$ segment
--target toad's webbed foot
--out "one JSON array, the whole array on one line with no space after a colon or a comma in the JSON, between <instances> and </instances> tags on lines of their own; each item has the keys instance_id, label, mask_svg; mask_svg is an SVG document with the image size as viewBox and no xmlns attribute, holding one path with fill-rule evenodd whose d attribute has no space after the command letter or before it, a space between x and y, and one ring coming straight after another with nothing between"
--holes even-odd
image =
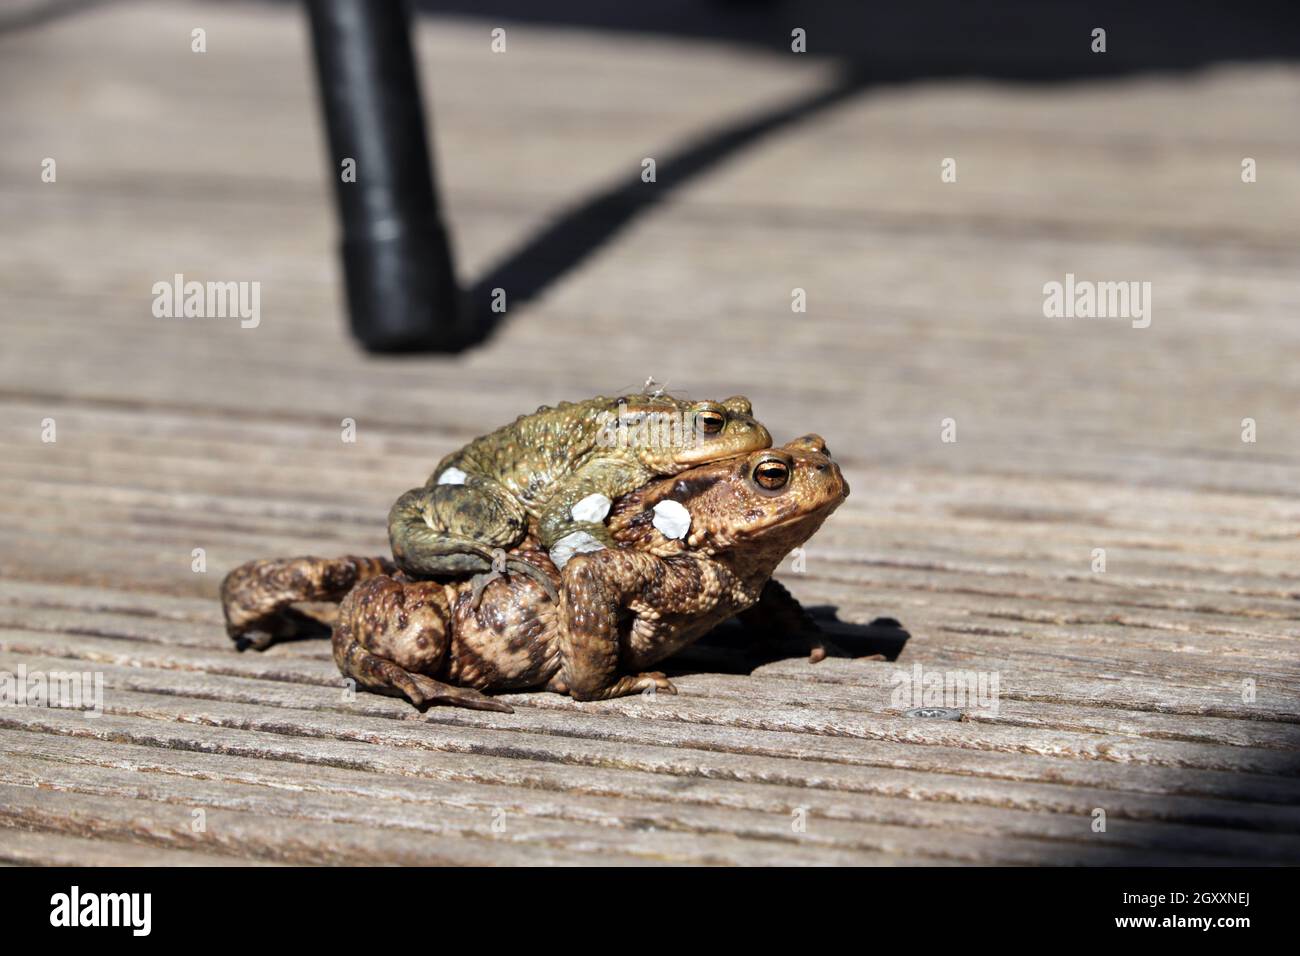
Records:
<instances>
[{"instance_id":1,"label":"toad's webbed foot","mask_svg":"<svg viewBox=\"0 0 1300 956\"><path fill-rule=\"evenodd\" d=\"M328 628L319 620L294 608L286 608L260 618L256 624L246 626L233 638L236 650L240 652L251 650L262 651L280 640L310 636L314 633L319 636L328 636Z\"/></svg>"},{"instance_id":2,"label":"toad's webbed foot","mask_svg":"<svg viewBox=\"0 0 1300 956\"><path fill-rule=\"evenodd\" d=\"M646 672L638 674L623 676L607 687L585 693L575 692L572 696L579 700L604 700L647 692L654 693L663 692L676 695L678 691L663 672Z\"/></svg>"},{"instance_id":3,"label":"toad's webbed foot","mask_svg":"<svg viewBox=\"0 0 1300 956\"><path fill-rule=\"evenodd\" d=\"M395 663L372 655L362 649L354 649L352 655L357 672L366 674L363 685L368 690L389 696L403 696L422 711L432 706L439 705L506 713L513 713L513 708L473 688L450 685L422 674L408 672Z\"/></svg>"},{"instance_id":4,"label":"toad's webbed foot","mask_svg":"<svg viewBox=\"0 0 1300 956\"><path fill-rule=\"evenodd\" d=\"M800 636L806 641L810 648L808 661L815 664L829 657L846 658L851 656L837 645L826 637L819 627L815 629L802 631Z\"/></svg>"},{"instance_id":5,"label":"toad's webbed foot","mask_svg":"<svg viewBox=\"0 0 1300 956\"><path fill-rule=\"evenodd\" d=\"M738 615L743 623L754 630L764 640L776 648L786 636L795 635L809 647L809 662L815 664L829 657L846 657L850 656L828 639L818 624L782 584L774 579L769 579L764 586L758 602Z\"/></svg>"}]
</instances>

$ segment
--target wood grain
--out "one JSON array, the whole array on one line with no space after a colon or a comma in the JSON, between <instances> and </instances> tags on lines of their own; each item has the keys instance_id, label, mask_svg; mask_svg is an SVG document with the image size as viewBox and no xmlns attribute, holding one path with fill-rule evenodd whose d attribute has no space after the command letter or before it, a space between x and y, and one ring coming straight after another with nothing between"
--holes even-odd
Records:
<instances>
[{"instance_id":1,"label":"wood grain","mask_svg":"<svg viewBox=\"0 0 1300 956\"><path fill-rule=\"evenodd\" d=\"M0 864L1223 864L1300 862L1300 329L1300 172L1293 109L1300 68L1261 64L1041 88L972 80L863 88L774 130L688 179L648 184L627 224L552 276L531 300L514 299L495 338L466 356L384 360L360 355L345 335L326 175L303 21L289 5L111 4L0 35L0 289L0 671L90 671L104 678L104 714L0 706ZM756 656L735 626L670 663L680 695L580 704L553 694L512 694L510 716L437 708L421 716L396 699L345 695L325 642L302 641L240 656L225 639L215 589L225 571L253 557L383 552L387 506L459 443L542 403L634 388L650 375L685 393L746 394L780 441L815 429L843 463L852 495L781 577L844 647L888 661ZM417 34L442 182L463 281L516 289L511 253L600 194L637 184L642 157L672 161L723 131L825 95L839 81L832 61L510 23L510 55L492 57L483 21L427 18ZM1068 273L1153 283L1153 325L1044 319L1041 286ZM175 275L263 283L262 325L153 318L150 287ZM892 690L914 665L998 675L999 705L957 722L906 717ZM191 54L187 36L201 20L210 52ZM1240 183L1241 157L1258 159L1259 182ZM939 182L939 161L957 158L958 183ZM42 158L58 160L58 182L40 182ZM789 311L794 287L808 292L808 312ZM341 419L357 421L357 442L341 441ZM1245 417L1257 421L1258 441L1240 440ZM939 439L950 416L959 441Z\"/></svg>"}]
</instances>

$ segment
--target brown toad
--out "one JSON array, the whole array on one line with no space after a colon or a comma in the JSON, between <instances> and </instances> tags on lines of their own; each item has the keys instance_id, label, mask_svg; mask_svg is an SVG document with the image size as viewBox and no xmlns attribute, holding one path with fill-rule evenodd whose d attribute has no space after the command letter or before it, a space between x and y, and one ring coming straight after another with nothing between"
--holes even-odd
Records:
<instances>
[{"instance_id":1,"label":"brown toad","mask_svg":"<svg viewBox=\"0 0 1300 956\"><path fill-rule=\"evenodd\" d=\"M228 627L233 638L280 616L292 600L337 600L344 594L333 636L335 659L343 673L368 690L409 698L417 706L441 703L481 709L510 710L482 692L540 687L584 700L605 699L653 688L676 692L664 674L646 670L735 614L762 629L813 634L817 628L792 596L770 576L789 551L806 541L848 494L848 488L820 438L812 434L783 446L696 467L674 478L656 480L615 502L607 526L618 547L574 556L562 571L548 561L531 535L517 551L548 573L560 596L555 601L530 577L499 579L489 585L475 608L471 581L413 580L371 559L310 559L251 563L233 571L223 585Z\"/></svg>"}]
</instances>

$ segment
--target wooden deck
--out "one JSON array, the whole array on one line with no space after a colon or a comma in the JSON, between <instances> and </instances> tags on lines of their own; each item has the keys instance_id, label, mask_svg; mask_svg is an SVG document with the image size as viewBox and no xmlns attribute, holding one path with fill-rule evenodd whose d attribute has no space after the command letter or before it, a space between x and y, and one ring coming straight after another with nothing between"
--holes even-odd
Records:
<instances>
[{"instance_id":1,"label":"wooden deck","mask_svg":"<svg viewBox=\"0 0 1300 956\"><path fill-rule=\"evenodd\" d=\"M103 717L41 707L0 708L0 861L33 863L361 863L1072 864L1300 862L1300 185L1299 68L1259 63L1046 87L970 80L838 89L834 63L707 42L508 23L508 54L489 53L487 20L426 17L418 34L443 186L465 284L521 290L493 341L463 358L368 359L345 337L332 222L304 25L294 7L127 3L0 33L0 671L97 671L106 683ZM815 429L844 464L853 495L807 547L806 572L778 574L849 647L894 661L747 660L730 634L677 662L679 695L580 705L551 694L513 695L513 716L437 708L422 716L394 699L344 696L324 642L299 642L239 656L227 644L214 595L224 572L252 557L383 552L386 507L457 444L538 404L637 386L649 376L692 395L748 394L780 441ZM916 666L997 674L1001 707L962 722L904 717L891 699L894 673ZM262 324L153 318L151 286L179 272L194 280L261 281ZM1152 324L1043 318L1042 286L1066 276L1153 283ZM639 182L642 158L657 158L658 183ZM1240 182L1242 157L1258 160L1258 183ZM193 27L207 29L208 53L189 52ZM942 158L957 158L958 182L940 183ZM40 182L42 158L57 159L57 183ZM808 312L791 313L793 288L807 290ZM1242 419L1256 420L1258 441L1242 442ZM356 443L341 441L342 419L357 422Z\"/></svg>"}]
</instances>

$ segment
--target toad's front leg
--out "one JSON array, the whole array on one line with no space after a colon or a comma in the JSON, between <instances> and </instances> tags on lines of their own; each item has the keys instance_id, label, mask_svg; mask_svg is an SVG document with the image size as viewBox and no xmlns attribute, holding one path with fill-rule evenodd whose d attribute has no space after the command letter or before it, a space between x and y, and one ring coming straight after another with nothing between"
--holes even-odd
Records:
<instances>
[{"instance_id":1,"label":"toad's front leg","mask_svg":"<svg viewBox=\"0 0 1300 956\"><path fill-rule=\"evenodd\" d=\"M815 664L829 656L848 656L827 638L821 628L786 587L774 579L769 579L762 589L758 602L738 615L743 624L757 631L766 639L775 640L788 635L797 635L807 642L810 649L809 661Z\"/></svg>"},{"instance_id":2,"label":"toad's front leg","mask_svg":"<svg viewBox=\"0 0 1300 956\"><path fill-rule=\"evenodd\" d=\"M590 553L613 547L615 543L604 523L614 499L638 487L651 477L644 470L616 460L598 460L589 462L555 488L538 520L537 534L556 566L562 568L574 554Z\"/></svg>"},{"instance_id":3,"label":"toad's front leg","mask_svg":"<svg viewBox=\"0 0 1300 956\"><path fill-rule=\"evenodd\" d=\"M670 593L671 568L666 561L641 552L615 548L574 557L565 568L560 594L559 639L561 668L547 689L570 694L577 701L599 700L634 694L652 688L676 694L674 685L660 671L619 676L620 644L620 622L627 616L627 602L637 595Z\"/></svg>"},{"instance_id":4,"label":"toad's front leg","mask_svg":"<svg viewBox=\"0 0 1300 956\"><path fill-rule=\"evenodd\" d=\"M339 602L358 583L381 574L393 573L395 566L384 558L346 556L332 559L305 557L247 562L227 574L220 587L227 632L240 651L249 648L264 649L277 638L292 636L320 622L294 609L292 605L305 602Z\"/></svg>"}]
</instances>

